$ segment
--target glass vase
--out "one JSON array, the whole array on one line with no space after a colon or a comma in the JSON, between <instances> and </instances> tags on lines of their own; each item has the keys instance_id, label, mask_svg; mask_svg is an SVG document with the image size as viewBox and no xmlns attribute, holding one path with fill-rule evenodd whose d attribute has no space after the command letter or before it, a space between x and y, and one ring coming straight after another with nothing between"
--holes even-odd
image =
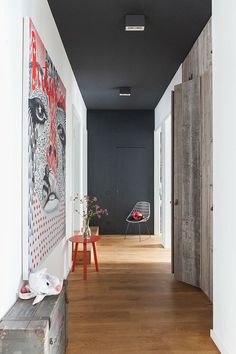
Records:
<instances>
[{"instance_id":1,"label":"glass vase","mask_svg":"<svg viewBox=\"0 0 236 354\"><path fill-rule=\"evenodd\" d=\"M90 239L91 237L91 230L89 225L89 221L84 221L83 223L83 227L82 234L84 239Z\"/></svg>"}]
</instances>

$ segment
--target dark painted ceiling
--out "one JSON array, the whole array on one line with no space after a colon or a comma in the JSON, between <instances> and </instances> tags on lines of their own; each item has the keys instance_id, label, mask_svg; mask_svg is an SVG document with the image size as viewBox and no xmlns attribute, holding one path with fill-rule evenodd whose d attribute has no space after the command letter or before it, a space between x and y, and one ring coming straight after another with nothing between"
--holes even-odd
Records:
<instances>
[{"instance_id":1,"label":"dark painted ceiling","mask_svg":"<svg viewBox=\"0 0 236 354\"><path fill-rule=\"evenodd\" d=\"M207 22L211 15L211 0L66 0L48 0L66 50L85 102L88 109L154 109L173 76ZM124 32L124 19L126 14L144 14L146 19L146 28L144 32ZM119 86L132 86L132 97L119 97L118 90Z\"/></svg>"}]
</instances>

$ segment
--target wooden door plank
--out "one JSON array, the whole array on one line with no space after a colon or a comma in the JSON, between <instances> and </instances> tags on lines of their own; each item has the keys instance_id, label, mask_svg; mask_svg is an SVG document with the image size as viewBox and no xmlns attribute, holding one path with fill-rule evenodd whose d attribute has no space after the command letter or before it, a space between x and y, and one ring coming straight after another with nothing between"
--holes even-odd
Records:
<instances>
[{"instance_id":1,"label":"wooden door plank","mask_svg":"<svg viewBox=\"0 0 236 354\"><path fill-rule=\"evenodd\" d=\"M213 264L212 266L213 258L213 209L212 211L213 203L213 166L212 140L213 136L212 117L212 70L211 68L201 76L201 91L202 113L201 136L201 283L201 288L210 298L212 301L213 273Z\"/></svg>"},{"instance_id":2,"label":"wooden door plank","mask_svg":"<svg viewBox=\"0 0 236 354\"><path fill-rule=\"evenodd\" d=\"M174 150L175 152L174 145L174 134L175 129L174 120L174 91L172 91L171 94L171 271L174 275L174 159L175 161L174 154Z\"/></svg>"},{"instance_id":3,"label":"wooden door plank","mask_svg":"<svg viewBox=\"0 0 236 354\"><path fill-rule=\"evenodd\" d=\"M182 83L199 77L209 70L209 69L212 64L212 23L211 18L206 25L198 38L194 44L191 50L185 59L182 65Z\"/></svg>"},{"instance_id":4,"label":"wooden door plank","mask_svg":"<svg viewBox=\"0 0 236 354\"><path fill-rule=\"evenodd\" d=\"M175 275L176 279L195 286L200 286L200 124L201 114L200 105L201 101L200 92L200 79L195 79L175 87L175 96L174 111L175 115L174 150L175 159L174 164L174 197L176 204L174 210L174 247L175 261L174 259Z\"/></svg>"},{"instance_id":5,"label":"wooden door plank","mask_svg":"<svg viewBox=\"0 0 236 354\"><path fill-rule=\"evenodd\" d=\"M181 212L181 206L182 208L181 200L181 196L180 183L182 172L181 173L182 155L182 139L180 139L181 132L182 128L182 116L183 118L182 109L182 85L176 85L174 92L174 166L173 170L174 176L174 196L173 200L174 206L174 274L176 279L182 280L182 257L183 259L182 250L182 236L181 223L177 221L182 219Z\"/></svg>"}]
</instances>

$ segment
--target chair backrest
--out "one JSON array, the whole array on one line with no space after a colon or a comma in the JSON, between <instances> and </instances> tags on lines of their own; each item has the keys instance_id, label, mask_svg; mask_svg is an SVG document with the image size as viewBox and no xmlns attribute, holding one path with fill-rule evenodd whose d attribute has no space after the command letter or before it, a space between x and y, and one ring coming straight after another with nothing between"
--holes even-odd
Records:
<instances>
[{"instance_id":1,"label":"chair backrest","mask_svg":"<svg viewBox=\"0 0 236 354\"><path fill-rule=\"evenodd\" d=\"M143 218L148 219L150 216L150 203L145 201L139 201L141 202L137 202L133 208L131 212L132 215L132 212L136 210L140 212L145 217Z\"/></svg>"}]
</instances>

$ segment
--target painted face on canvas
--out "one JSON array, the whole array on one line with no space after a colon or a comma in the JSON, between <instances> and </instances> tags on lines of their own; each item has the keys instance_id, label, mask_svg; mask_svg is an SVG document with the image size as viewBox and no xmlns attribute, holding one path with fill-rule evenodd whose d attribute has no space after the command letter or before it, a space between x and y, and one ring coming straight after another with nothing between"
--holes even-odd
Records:
<instances>
[{"instance_id":1,"label":"painted face on canvas","mask_svg":"<svg viewBox=\"0 0 236 354\"><path fill-rule=\"evenodd\" d=\"M59 80L58 75L49 57L46 54L45 72L36 60L37 69L34 75L34 67L32 62L30 73L30 92L28 105L29 109L29 117L31 122L30 143L32 162L32 182L39 201L44 212L51 213L57 210L62 192L60 187L63 183L65 170L65 113L62 102L58 101L58 97L56 93L59 85ZM47 87L45 83L47 78Z\"/></svg>"},{"instance_id":2,"label":"painted face on canvas","mask_svg":"<svg viewBox=\"0 0 236 354\"><path fill-rule=\"evenodd\" d=\"M29 203L28 222L29 230L28 234L29 242L29 271L35 270L42 261L65 235L65 160L66 138L66 90L51 59L31 20L30 22L30 38L29 71L28 112L28 159L29 163L28 172L29 191L28 199Z\"/></svg>"},{"instance_id":3,"label":"painted face on canvas","mask_svg":"<svg viewBox=\"0 0 236 354\"><path fill-rule=\"evenodd\" d=\"M56 108L55 115L52 119L48 105L48 97L42 90L34 90L29 100L29 115L31 118L31 143L32 165L32 181L39 201L44 211L50 213L57 209L61 195L60 186L64 179L65 165L65 112L59 107Z\"/></svg>"}]
</instances>

